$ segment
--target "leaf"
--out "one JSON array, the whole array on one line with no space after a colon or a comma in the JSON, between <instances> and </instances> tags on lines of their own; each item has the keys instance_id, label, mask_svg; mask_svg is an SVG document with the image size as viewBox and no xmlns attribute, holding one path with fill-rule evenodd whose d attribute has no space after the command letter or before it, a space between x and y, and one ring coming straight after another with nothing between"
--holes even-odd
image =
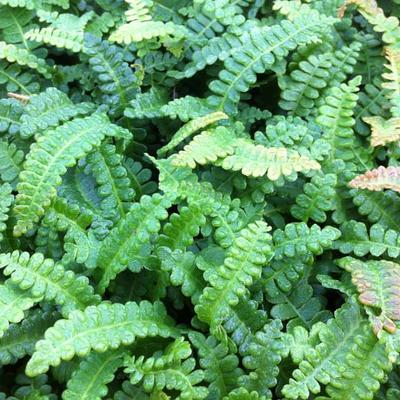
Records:
<instances>
[{"instance_id":1,"label":"leaf","mask_svg":"<svg viewBox=\"0 0 400 400\"><path fill-rule=\"evenodd\" d=\"M26 372L27 376L36 376L47 371L50 366L58 366L62 360L70 360L76 354L82 357L89 354L93 350L100 353L110 349L115 349L122 345L126 346L134 342L137 337L142 338L148 336L175 337L179 332L173 325L172 320L168 317L162 304L157 302L153 304L145 301L138 304L131 302L124 304L111 304L103 303L97 306L91 306L82 311L73 311L68 318L57 321L55 325L46 331L44 339L37 342L35 351L27 365Z\"/></svg>"}]
</instances>

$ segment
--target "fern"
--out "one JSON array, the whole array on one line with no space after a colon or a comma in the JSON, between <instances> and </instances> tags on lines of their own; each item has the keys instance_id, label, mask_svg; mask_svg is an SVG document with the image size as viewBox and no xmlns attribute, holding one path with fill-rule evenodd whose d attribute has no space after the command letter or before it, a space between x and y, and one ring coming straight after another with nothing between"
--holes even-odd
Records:
<instances>
[{"instance_id":1,"label":"fern","mask_svg":"<svg viewBox=\"0 0 400 400\"><path fill-rule=\"evenodd\" d=\"M151 249L149 242L150 236L160 230L160 220L166 219L168 215L166 211L170 204L167 198L164 198L159 195L154 195L153 197L143 196L140 203L135 203L131 208L129 212L110 233L100 247L98 259L99 275L99 282L98 289L103 293L111 281L126 268L138 269L149 254Z\"/></svg>"},{"instance_id":2,"label":"fern","mask_svg":"<svg viewBox=\"0 0 400 400\"><path fill-rule=\"evenodd\" d=\"M354 253L357 256L361 257L370 254L376 257L386 254L392 258L397 258L400 254L400 239L397 232L391 229L385 229L381 224L375 224L370 227L369 231L364 223L355 221L349 221L341 227L342 235L335 243L335 247L344 254Z\"/></svg>"},{"instance_id":3,"label":"fern","mask_svg":"<svg viewBox=\"0 0 400 400\"><path fill-rule=\"evenodd\" d=\"M120 135L120 128L110 124L105 115L95 114L89 117L74 120L44 134L40 138L32 147L26 159L23 170L20 175L20 181L17 188L19 192L16 199L15 213L18 219L14 229L14 234L18 236L27 232L45 211L49 207L51 199L56 196L56 188L61 182L60 176L66 172L66 168L74 165L78 159L86 154L95 146L99 146L102 139L106 136Z\"/></svg>"},{"instance_id":4,"label":"fern","mask_svg":"<svg viewBox=\"0 0 400 400\"><path fill-rule=\"evenodd\" d=\"M199 304L195 308L196 312L200 319L208 323L212 326L216 326L220 321L228 316L230 307L238 304L240 297L245 296L247 291L246 287L250 285L254 279L261 275L261 267L271 256L272 251L269 243L271 238L268 232L268 227L265 223L261 222L248 225L250 226L241 231L240 235L229 250L223 266L220 267L213 276L209 278L211 286L205 288L202 295L199 300ZM255 252L256 256L252 253Z\"/></svg>"},{"instance_id":5,"label":"fern","mask_svg":"<svg viewBox=\"0 0 400 400\"><path fill-rule=\"evenodd\" d=\"M286 56L290 50L293 50L296 46L315 41L318 35L331 21L323 17L316 13L311 13L306 16L301 16L296 20L292 22L287 21L281 25L276 25L272 28L262 28L257 31L253 31L249 41L251 46L246 44L225 61L224 65L226 69L220 72L219 79L211 82L210 89L215 95L209 97L209 104L225 111L230 114L235 112L236 105L240 98L240 94L249 90L250 84L256 82L256 74L262 73L271 68L276 61Z\"/></svg>"},{"instance_id":6,"label":"fern","mask_svg":"<svg viewBox=\"0 0 400 400\"><path fill-rule=\"evenodd\" d=\"M44 92L30 97L29 102L25 108L21 120L21 124L20 133L23 138L28 138L39 133L47 129L57 127L60 123L65 122L80 115L84 115L90 113L94 108L91 103L87 103L73 104L66 94L54 88L49 88Z\"/></svg>"},{"instance_id":7,"label":"fern","mask_svg":"<svg viewBox=\"0 0 400 400\"><path fill-rule=\"evenodd\" d=\"M377 317L373 316L374 332L378 334L381 329L384 329L391 333L395 332L396 328L395 321L399 319L396 293L398 289L398 281L399 277L398 270L398 264L386 260L364 262L350 257L346 257L338 260L338 265L348 271L352 274L352 281L356 286L360 294L359 299L362 304L382 311Z\"/></svg>"},{"instance_id":8,"label":"fern","mask_svg":"<svg viewBox=\"0 0 400 400\"><path fill-rule=\"evenodd\" d=\"M170 390L173 389L181 393L176 399L182 399L189 398L194 400L199 399L204 399L207 394L207 390L203 387L196 385L203 380L203 373L198 370L194 370L195 366L195 362L191 356L191 351L190 344L182 339L178 339L166 348L164 354L160 355L156 353L150 358L146 359L142 356L132 360L128 359L125 360L125 372L130 375L130 383L137 384L142 382L145 392L157 392L166 388Z\"/></svg>"},{"instance_id":9,"label":"fern","mask_svg":"<svg viewBox=\"0 0 400 400\"><path fill-rule=\"evenodd\" d=\"M0 241L4 240L3 239L3 233L7 228L6 222L8 219L8 213L14 201L14 198L11 192L12 190L11 186L6 183L0 186Z\"/></svg>"},{"instance_id":10,"label":"fern","mask_svg":"<svg viewBox=\"0 0 400 400\"><path fill-rule=\"evenodd\" d=\"M20 289L9 280L0 285L0 309L1 313L0 324L0 338L9 327L10 323L20 323L24 318L24 312L30 309L38 302L42 300L42 296L33 296L26 292Z\"/></svg>"},{"instance_id":11,"label":"fern","mask_svg":"<svg viewBox=\"0 0 400 400\"><path fill-rule=\"evenodd\" d=\"M78 277L71 271L65 271L61 264L56 264L50 259L44 259L43 254L37 253L30 257L28 253L21 253L15 251L11 254L2 254L0 258L0 266L6 276L10 276L10 281L22 290L28 290L33 298L43 297L47 301L54 302L60 305L63 313L66 317L72 311L76 309L83 309L88 306L99 302L99 297L93 293L93 288L90 286L86 277Z\"/></svg>"},{"instance_id":12,"label":"fern","mask_svg":"<svg viewBox=\"0 0 400 400\"><path fill-rule=\"evenodd\" d=\"M237 379L243 375L243 371L238 367L239 359L236 355L229 352L229 348L226 344L219 342L215 337L210 336L206 339L200 332L192 332L188 334L191 342L198 350L200 357L200 365L205 371L204 380L209 383L209 398L220 398L228 394L236 385Z\"/></svg>"},{"instance_id":13,"label":"fern","mask_svg":"<svg viewBox=\"0 0 400 400\"><path fill-rule=\"evenodd\" d=\"M357 306L353 304L348 304L336 312L335 317L319 328L318 334L320 342L315 346L313 350L305 354L305 359L300 362L299 368L295 370L288 384L284 386L283 393L287 399L307 399L311 393L316 394L321 391L321 384L326 385L326 391L333 399L339 399L350 394L350 399L357 399L372 398L371 394L377 390L387 371L391 370L391 365L385 358L384 348L369 330L368 321L362 317ZM364 361L371 362L371 369L364 368Z\"/></svg>"},{"instance_id":14,"label":"fern","mask_svg":"<svg viewBox=\"0 0 400 400\"><path fill-rule=\"evenodd\" d=\"M381 166L376 169L368 171L364 174L357 177L352 180L349 184L350 187L355 188L366 189L374 191L379 191L385 189L391 189L398 192L400 191L400 187L398 182L398 178L399 170L397 167L390 167L386 168Z\"/></svg>"},{"instance_id":15,"label":"fern","mask_svg":"<svg viewBox=\"0 0 400 400\"><path fill-rule=\"evenodd\" d=\"M91 350L102 353L108 349L114 349L122 345L129 345L138 337L154 336L169 337L177 335L178 331L173 325L172 321L167 315L161 303L152 304L148 302L142 302L138 304L132 303L120 304L103 304L86 308L85 311L73 311L67 319L57 321L54 327L48 329L43 340L37 342L35 351L27 366L26 372L28 376L36 376L48 370L49 366L58 366L62 360L69 360L76 354L83 356L89 354ZM100 342L98 334L103 338ZM82 338L83 342L77 339Z\"/></svg>"},{"instance_id":16,"label":"fern","mask_svg":"<svg viewBox=\"0 0 400 400\"><path fill-rule=\"evenodd\" d=\"M115 146L107 143L100 146L100 148L88 155L87 160L91 172L95 178L98 186L98 191L101 198L102 207L105 214L109 209L111 213L116 213L118 219L124 217L128 211L134 199L135 192L131 187L131 183L126 170L122 163L122 157L118 154Z\"/></svg>"},{"instance_id":17,"label":"fern","mask_svg":"<svg viewBox=\"0 0 400 400\"><path fill-rule=\"evenodd\" d=\"M103 353L95 353L90 355L80 363L79 367L73 374L67 384L67 388L62 395L63 400L76 399L99 399L105 396L108 390L106 384L113 380L116 370L122 366L123 362L123 352L120 348L116 350L109 350Z\"/></svg>"},{"instance_id":18,"label":"fern","mask_svg":"<svg viewBox=\"0 0 400 400\"><path fill-rule=\"evenodd\" d=\"M35 345L38 340L42 339L45 330L55 323L58 317L57 313L34 311L28 315L28 317L23 320L21 324L12 324L1 339L0 348L0 364L3 365L13 364L27 355L31 355L34 351Z\"/></svg>"}]
</instances>

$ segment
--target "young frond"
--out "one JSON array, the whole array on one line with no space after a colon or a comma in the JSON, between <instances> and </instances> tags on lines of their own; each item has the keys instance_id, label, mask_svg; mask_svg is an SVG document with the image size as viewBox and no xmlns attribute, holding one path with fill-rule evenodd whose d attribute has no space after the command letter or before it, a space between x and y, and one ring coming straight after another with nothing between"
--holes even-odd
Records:
<instances>
[{"instance_id":1,"label":"young frond","mask_svg":"<svg viewBox=\"0 0 400 400\"><path fill-rule=\"evenodd\" d=\"M397 192L400 192L400 167L386 167L381 166L373 170L368 171L364 174L358 176L348 183L350 187L354 188L371 190L372 191L381 191L385 189L390 189Z\"/></svg>"}]
</instances>

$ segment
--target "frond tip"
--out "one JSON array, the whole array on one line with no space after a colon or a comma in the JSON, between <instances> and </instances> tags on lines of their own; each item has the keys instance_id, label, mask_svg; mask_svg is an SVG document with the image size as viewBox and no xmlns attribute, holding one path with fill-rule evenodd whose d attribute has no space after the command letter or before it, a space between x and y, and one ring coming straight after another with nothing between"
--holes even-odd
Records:
<instances>
[{"instance_id":1,"label":"frond tip","mask_svg":"<svg viewBox=\"0 0 400 400\"><path fill-rule=\"evenodd\" d=\"M348 183L351 188L366 189L373 191L381 191L385 189L390 189L397 192L400 192L400 167L385 167L381 166L377 168L366 172L365 174L358 176Z\"/></svg>"}]
</instances>

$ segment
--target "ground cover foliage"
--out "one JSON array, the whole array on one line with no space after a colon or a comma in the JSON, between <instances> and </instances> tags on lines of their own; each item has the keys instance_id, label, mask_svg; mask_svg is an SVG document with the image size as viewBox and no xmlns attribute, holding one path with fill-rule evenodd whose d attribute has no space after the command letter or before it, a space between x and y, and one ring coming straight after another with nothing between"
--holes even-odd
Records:
<instances>
[{"instance_id":1,"label":"ground cover foliage","mask_svg":"<svg viewBox=\"0 0 400 400\"><path fill-rule=\"evenodd\" d=\"M400 398L400 194L400 1L348 0L0 0L0 399L73 400L183 399L234 400L281 399L394 400Z\"/></svg>"}]
</instances>

